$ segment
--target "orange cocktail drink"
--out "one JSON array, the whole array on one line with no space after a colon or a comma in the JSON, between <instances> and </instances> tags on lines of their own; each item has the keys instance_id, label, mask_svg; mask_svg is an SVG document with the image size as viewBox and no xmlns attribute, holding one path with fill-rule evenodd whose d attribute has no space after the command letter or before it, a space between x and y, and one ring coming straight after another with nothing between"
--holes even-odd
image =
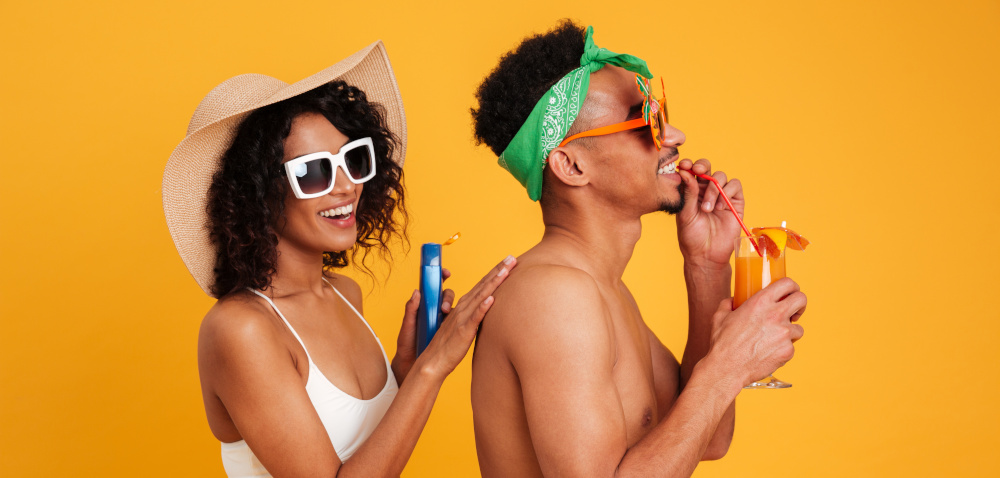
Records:
<instances>
[{"instance_id":1,"label":"orange cocktail drink","mask_svg":"<svg viewBox=\"0 0 1000 478\"><path fill-rule=\"evenodd\" d=\"M785 262L785 247L803 251L810 241L786 228L784 221L781 227L758 227L751 230L753 237L739 237L735 243L735 282L733 303L734 310L756 293L771 284L785 277L786 273ZM780 381L770 374L765 378L752 383L743 388L790 388L790 383Z\"/></svg>"},{"instance_id":2,"label":"orange cocktail drink","mask_svg":"<svg viewBox=\"0 0 1000 478\"><path fill-rule=\"evenodd\" d=\"M749 237L742 237L737 240L735 255L735 282L733 304L734 309L739 306L751 296L773 282L785 277L785 251L781 250L779 257L772 257L766 253L762 255L757 253L752 242Z\"/></svg>"}]
</instances>

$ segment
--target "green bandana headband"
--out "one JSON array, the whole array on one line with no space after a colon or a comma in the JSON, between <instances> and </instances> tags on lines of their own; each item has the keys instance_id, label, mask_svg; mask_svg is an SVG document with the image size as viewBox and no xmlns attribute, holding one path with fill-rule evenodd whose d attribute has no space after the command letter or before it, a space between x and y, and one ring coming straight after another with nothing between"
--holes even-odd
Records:
<instances>
[{"instance_id":1,"label":"green bandana headband","mask_svg":"<svg viewBox=\"0 0 1000 478\"><path fill-rule=\"evenodd\" d=\"M543 172L548 155L564 139L582 107L588 91L590 74L599 70L605 65L618 66L648 78L652 78L645 61L632 55L615 53L595 45L593 39L593 27L588 25L585 41L585 50L580 60L580 67L571 71L548 90L538 101L527 119L498 159L499 165L512 174L527 190L529 197L534 201L538 201L541 195Z\"/></svg>"}]
</instances>

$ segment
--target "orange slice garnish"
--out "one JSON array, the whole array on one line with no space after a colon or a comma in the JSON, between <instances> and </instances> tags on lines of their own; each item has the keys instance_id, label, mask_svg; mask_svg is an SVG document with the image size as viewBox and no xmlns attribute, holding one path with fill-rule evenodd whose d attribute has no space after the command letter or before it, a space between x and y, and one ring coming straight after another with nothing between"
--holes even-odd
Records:
<instances>
[{"instance_id":1,"label":"orange slice garnish","mask_svg":"<svg viewBox=\"0 0 1000 478\"><path fill-rule=\"evenodd\" d=\"M760 236L766 234L773 239L785 235L785 241L779 241L775 240L776 244L782 242L780 249L784 249L786 245L791 249L803 251L811 243L807 239L795 232L787 228L781 227L755 227L750 230L754 236Z\"/></svg>"},{"instance_id":2,"label":"orange slice garnish","mask_svg":"<svg viewBox=\"0 0 1000 478\"><path fill-rule=\"evenodd\" d=\"M776 258L780 257L782 250L769 235L760 234L755 237L759 248L763 249L771 258Z\"/></svg>"}]
</instances>

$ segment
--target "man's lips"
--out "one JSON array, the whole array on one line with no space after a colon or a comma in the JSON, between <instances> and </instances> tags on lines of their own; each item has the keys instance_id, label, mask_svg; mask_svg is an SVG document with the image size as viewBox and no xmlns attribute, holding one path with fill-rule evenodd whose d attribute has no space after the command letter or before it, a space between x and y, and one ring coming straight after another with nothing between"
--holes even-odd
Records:
<instances>
[{"instance_id":1,"label":"man's lips","mask_svg":"<svg viewBox=\"0 0 1000 478\"><path fill-rule=\"evenodd\" d=\"M659 162L658 167L662 168L664 166L669 163L673 163L677 161L679 157L679 152L677 148L668 148L666 157L660 159Z\"/></svg>"},{"instance_id":2,"label":"man's lips","mask_svg":"<svg viewBox=\"0 0 1000 478\"><path fill-rule=\"evenodd\" d=\"M676 162L667 162L665 166L660 167L657 171L657 174L660 175L677 174L676 166Z\"/></svg>"},{"instance_id":3,"label":"man's lips","mask_svg":"<svg viewBox=\"0 0 1000 478\"><path fill-rule=\"evenodd\" d=\"M658 164L657 174L672 174L676 173L676 163L679 157L675 149L673 154L664 159L661 159Z\"/></svg>"}]
</instances>

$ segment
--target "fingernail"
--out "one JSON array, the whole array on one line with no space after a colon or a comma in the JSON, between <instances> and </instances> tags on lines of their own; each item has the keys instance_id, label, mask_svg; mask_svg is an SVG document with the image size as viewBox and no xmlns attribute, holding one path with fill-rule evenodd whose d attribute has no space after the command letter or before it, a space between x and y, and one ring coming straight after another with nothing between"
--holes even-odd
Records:
<instances>
[{"instance_id":1,"label":"fingernail","mask_svg":"<svg viewBox=\"0 0 1000 478\"><path fill-rule=\"evenodd\" d=\"M508 274L508 270L507 267L503 267L498 273L498 277L503 277L507 275Z\"/></svg>"},{"instance_id":2,"label":"fingernail","mask_svg":"<svg viewBox=\"0 0 1000 478\"><path fill-rule=\"evenodd\" d=\"M508 265L512 263L514 261L514 257L512 255L508 255L503 261L503 263Z\"/></svg>"},{"instance_id":3,"label":"fingernail","mask_svg":"<svg viewBox=\"0 0 1000 478\"><path fill-rule=\"evenodd\" d=\"M712 206L711 202L705 202L703 205L704 210L707 211L711 211Z\"/></svg>"},{"instance_id":4,"label":"fingernail","mask_svg":"<svg viewBox=\"0 0 1000 478\"><path fill-rule=\"evenodd\" d=\"M494 300L494 296L490 296L486 298L483 303L486 305L492 304Z\"/></svg>"},{"instance_id":5,"label":"fingernail","mask_svg":"<svg viewBox=\"0 0 1000 478\"><path fill-rule=\"evenodd\" d=\"M414 290L412 294L411 295L411 299L409 300L414 300L416 299L418 294L418 290Z\"/></svg>"}]
</instances>

